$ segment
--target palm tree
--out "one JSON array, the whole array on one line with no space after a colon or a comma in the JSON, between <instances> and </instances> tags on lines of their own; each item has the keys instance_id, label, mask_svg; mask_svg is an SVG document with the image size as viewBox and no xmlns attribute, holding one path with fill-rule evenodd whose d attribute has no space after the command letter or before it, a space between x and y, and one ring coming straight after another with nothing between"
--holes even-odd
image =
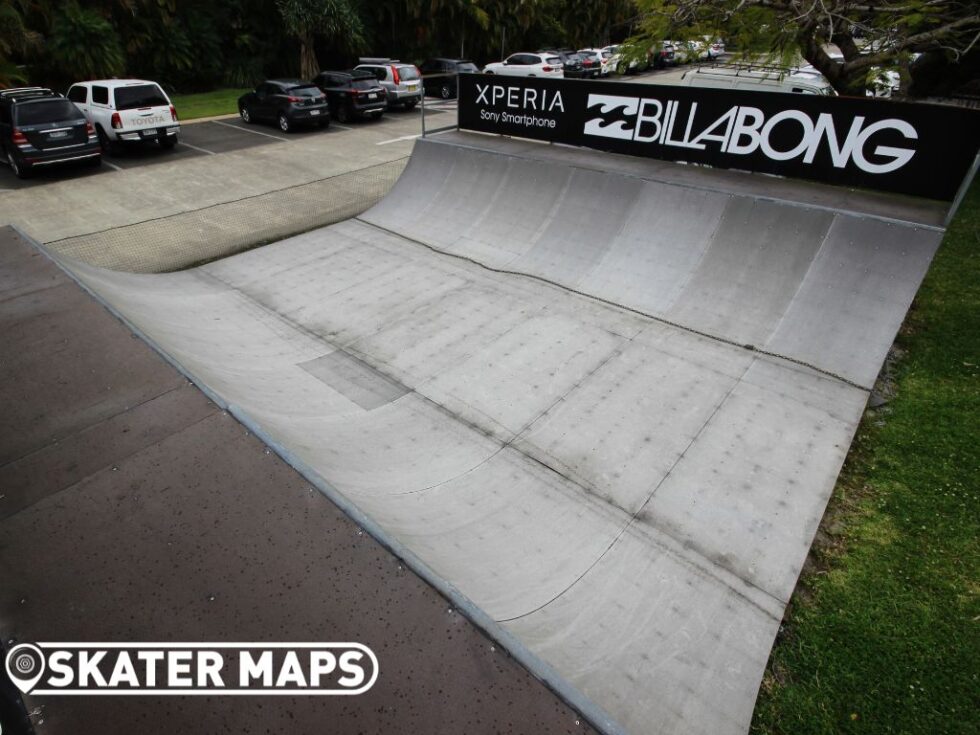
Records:
<instances>
[{"instance_id":1,"label":"palm tree","mask_svg":"<svg viewBox=\"0 0 980 735\"><path fill-rule=\"evenodd\" d=\"M10 57L26 54L40 42L40 35L26 27L24 19L27 3L22 0L0 0L0 86L9 86L13 84L26 82L27 78Z\"/></svg>"},{"instance_id":2,"label":"palm tree","mask_svg":"<svg viewBox=\"0 0 980 735\"><path fill-rule=\"evenodd\" d=\"M311 79L321 70L315 54L314 42L315 36L320 35L329 38L339 46L352 50L358 49L363 45L364 33L363 23L352 0L275 0L287 31L299 40L300 48L299 68L301 77Z\"/></svg>"}]
</instances>

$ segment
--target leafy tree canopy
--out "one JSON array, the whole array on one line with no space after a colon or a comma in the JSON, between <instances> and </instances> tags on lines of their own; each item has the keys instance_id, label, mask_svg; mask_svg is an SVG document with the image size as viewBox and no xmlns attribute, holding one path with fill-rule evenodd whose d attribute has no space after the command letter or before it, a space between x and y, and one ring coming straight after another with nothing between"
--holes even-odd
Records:
<instances>
[{"instance_id":1,"label":"leafy tree canopy","mask_svg":"<svg viewBox=\"0 0 980 735\"><path fill-rule=\"evenodd\" d=\"M823 73L838 92L844 94L862 94L869 77L887 68L897 68L907 74L910 61L918 54L940 55L955 64L976 51L980 38L980 4L975 0L881 0L876 2L843 0L636 0L641 14L639 42L668 38L698 39L701 35L721 36L736 46L743 56L756 59L761 55L767 60L793 61L801 57ZM839 60L828 54L828 44L834 44L844 57Z\"/></svg>"}]
</instances>

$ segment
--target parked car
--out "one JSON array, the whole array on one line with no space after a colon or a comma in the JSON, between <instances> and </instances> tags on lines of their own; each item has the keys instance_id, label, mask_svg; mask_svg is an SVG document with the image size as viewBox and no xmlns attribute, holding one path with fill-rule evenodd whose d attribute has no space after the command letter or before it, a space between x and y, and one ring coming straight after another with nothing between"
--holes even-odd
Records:
<instances>
[{"instance_id":1,"label":"parked car","mask_svg":"<svg viewBox=\"0 0 980 735\"><path fill-rule=\"evenodd\" d=\"M697 58L698 54L695 51L691 43L687 41L671 40L667 40L663 43L672 45L673 51L673 65L685 64L692 60Z\"/></svg>"},{"instance_id":2,"label":"parked car","mask_svg":"<svg viewBox=\"0 0 980 735\"><path fill-rule=\"evenodd\" d=\"M690 42L691 46L696 53L698 59L703 59L712 60L716 59L725 53L725 47L721 39L713 39L709 36L704 36L702 40L697 40Z\"/></svg>"},{"instance_id":3,"label":"parked car","mask_svg":"<svg viewBox=\"0 0 980 735\"><path fill-rule=\"evenodd\" d=\"M597 72L596 76L607 76L615 67L610 64L613 62L614 53L609 46L604 49L591 48L581 49L577 52L589 62L589 66Z\"/></svg>"},{"instance_id":4,"label":"parked car","mask_svg":"<svg viewBox=\"0 0 980 735\"><path fill-rule=\"evenodd\" d=\"M599 49L604 60L604 68L607 70L606 73L616 73L622 59L621 52L621 47L618 45L612 45Z\"/></svg>"},{"instance_id":5,"label":"parked car","mask_svg":"<svg viewBox=\"0 0 980 735\"><path fill-rule=\"evenodd\" d=\"M456 75L460 73L479 73L479 68L471 61L467 60L443 58L426 59L420 67L425 94L440 97L444 99L456 98L458 92Z\"/></svg>"},{"instance_id":6,"label":"parked car","mask_svg":"<svg viewBox=\"0 0 980 735\"><path fill-rule=\"evenodd\" d=\"M289 132L300 125L326 127L329 123L329 107L326 96L315 84L297 79L273 79L259 84L254 91L242 95L238 101L238 108L241 118L245 123L270 122L277 124L282 132Z\"/></svg>"},{"instance_id":7,"label":"parked car","mask_svg":"<svg viewBox=\"0 0 980 735\"><path fill-rule=\"evenodd\" d=\"M326 95L333 118L342 123L357 118L367 118L378 119L383 115L387 106L386 91L371 72L354 70L347 72L325 71L316 76L312 82Z\"/></svg>"},{"instance_id":8,"label":"parked car","mask_svg":"<svg viewBox=\"0 0 980 735\"><path fill-rule=\"evenodd\" d=\"M386 100L389 108L402 107L407 110L413 109L421 100L423 93L422 89L421 74L418 68L411 64L403 63L395 59L379 58L361 58L355 69L369 71L385 89L387 95Z\"/></svg>"},{"instance_id":9,"label":"parked car","mask_svg":"<svg viewBox=\"0 0 980 735\"><path fill-rule=\"evenodd\" d=\"M699 66L684 73L679 84L686 86L762 91L783 92L832 96L836 94L829 82L820 75L801 73L798 69L749 65L734 65Z\"/></svg>"},{"instance_id":10,"label":"parked car","mask_svg":"<svg viewBox=\"0 0 980 735\"><path fill-rule=\"evenodd\" d=\"M68 91L68 99L76 105L95 129L104 151L117 144L155 142L165 149L170 149L177 145L180 127L176 111L170 99L156 82L134 79L109 79L88 81L75 84Z\"/></svg>"},{"instance_id":11,"label":"parked car","mask_svg":"<svg viewBox=\"0 0 980 735\"><path fill-rule=\"evenodd\" d=\"M583 55L568 49L547 49L537 52L544 54L550 54L558 56L561 60L564 78L592 78L599 75L599 71L592 59L588 59Z\"/></svg>"},{"instance_id":12,"label":"parked car","mask_svg":"<svg viewBox=\"0 0 980 735\"><path fill-rule=\"evenodd\" d=\"M650 58L650 66L656 69L662 69L676 64L674 59L675 53L674 46L668 41L663 41L659 46L655 45L651 47L649 54Z\"/></svg>"},{"instance_id":13,"label":"parked car","mask_svg":"<svg viewBox=\"0 0 980 735\"><path fill-rule=\"evenodd\" d=\"M530 53L523 52L512 54L503 61L487 64L484 68L484 73L514 76L560 78L564 76L561 58L555 54L547 53Z\"/></svg>"},{"instance_id":14,"label":"parked car","mask_svg":"<svg viewBox=\"0 0 980 735\"><path fill-rule=\"evenodd\" d=\"M72 102L46 88L34 87L0 90L0 147L7 162L18 178L28 178L39 167L79 161L85 161L97 166L101 161L101 147L94 128L84 115Z\"/></svg>"}]
</instances>

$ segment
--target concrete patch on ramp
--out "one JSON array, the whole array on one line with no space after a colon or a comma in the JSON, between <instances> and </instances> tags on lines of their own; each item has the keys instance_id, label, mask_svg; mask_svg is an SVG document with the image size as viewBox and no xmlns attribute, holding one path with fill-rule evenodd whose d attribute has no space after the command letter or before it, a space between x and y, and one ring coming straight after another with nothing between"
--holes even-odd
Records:
<instances>
[{"instance_id":1,"label":"concrete patch on ramp","mask_svg":"<svg viewBox=\"0 0 980 735\"><path fill-rule=\"evenodd\" d=\"M603 169L582 165L581 152L528 146L515 155L478 136L445 136L445 142L420 141L406 172L387 199L360 218L184 272L160 276L110 272L75 261L66 264L78 277L206 387L241 411L342 498L370 517L387 539L410 552L418 568L482 610L554 685L571 684L573 703L636 733L739 733L746 732L768 653L866 401L869 388L942 234L937 228L791 201L747 197L725 188L637 175L636 163L601 156Z\"/></svg>"}]
</instances>

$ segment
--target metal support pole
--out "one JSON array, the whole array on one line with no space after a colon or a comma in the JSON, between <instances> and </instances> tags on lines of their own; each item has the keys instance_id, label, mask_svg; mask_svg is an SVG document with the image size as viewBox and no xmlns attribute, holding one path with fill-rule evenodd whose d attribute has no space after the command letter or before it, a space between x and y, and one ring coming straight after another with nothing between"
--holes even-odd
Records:
<instances>
[{"instance_id":1,"label":"metal support pole","mask_svg":"<svg viewBox=\"0 0 980 735\"><path fill-rule=\"evenodd\" d=\"M420 103L421 117L421 137L426 137L425 105L425 99L426 95L425 92L424 79L420 80L421 84L421 99Z\"/></svg>"},{"instance_id":2,"label":"metal support pole","mask_svg":"<svg viewBox=\"0 0 980 735\"><path fill-rule=\"evenodd\" d=\"M962 182L953 201L945 219L944 226L948 227L954 217L974 179L980 168L980 152L975 157L971 167Z\"/></svg>"}]
</instances>

